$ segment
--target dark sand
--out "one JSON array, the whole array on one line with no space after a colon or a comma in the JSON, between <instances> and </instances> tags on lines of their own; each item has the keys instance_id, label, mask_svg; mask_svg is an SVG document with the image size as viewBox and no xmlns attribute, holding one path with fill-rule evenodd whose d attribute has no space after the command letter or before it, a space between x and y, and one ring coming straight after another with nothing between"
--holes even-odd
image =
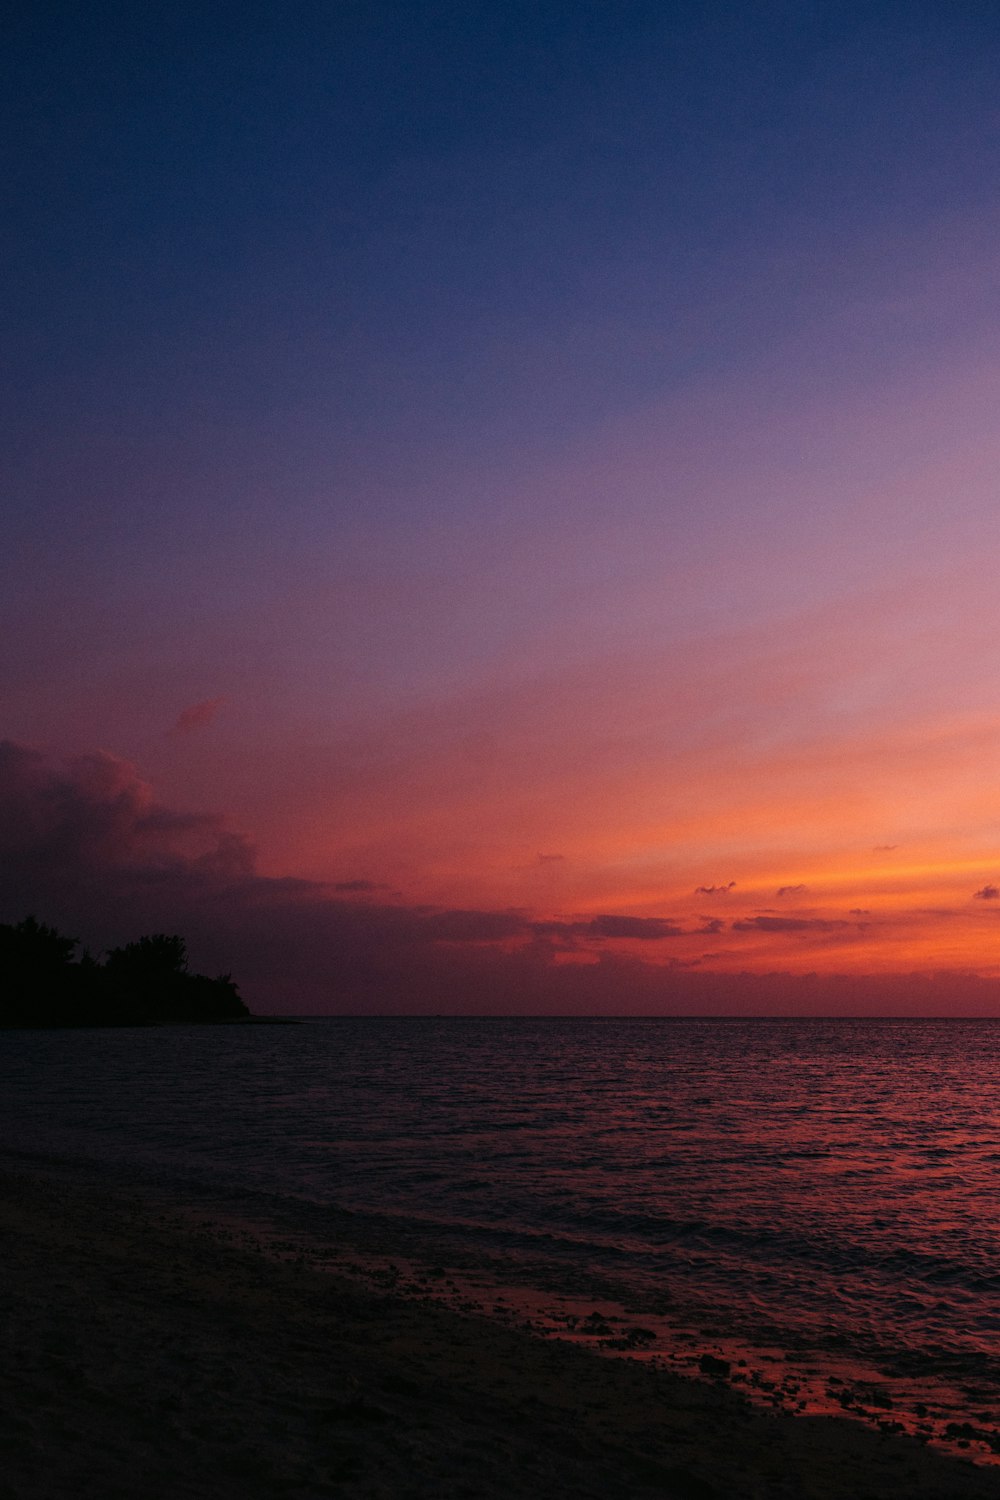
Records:
<instances>
[{"instance_id":1,"label":"dark sand","mask_svg":"<svg viewBox=\"0 0 1000 1500\"><path fill-rule=\"evenodd\" d=\"M250 1234L221 1241L157 1195L109 1188L95 1172L7 1166L0 1175L0 1252L3 1268L0 1385L0 1498L7 1500L161 1497L297 1497L420 1497L603 1497L838 1500L1000 1497L1000 1473L938 1454L909 1437L884 1434L846 1418L798 1417L752 1408L727 1384L688 1380L634 1359L612 1359L345 1277L275 1260Z\"/></svg>"}]
</instances>

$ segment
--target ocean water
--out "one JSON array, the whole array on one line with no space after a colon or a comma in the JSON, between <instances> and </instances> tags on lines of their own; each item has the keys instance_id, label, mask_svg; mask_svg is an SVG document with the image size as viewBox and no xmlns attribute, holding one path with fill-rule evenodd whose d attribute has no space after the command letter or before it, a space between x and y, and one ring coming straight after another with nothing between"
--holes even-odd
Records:
<instances>
[{"instance_id":1,"label":"ocean water","mask_svg":"<svg viewBox=\"0 0 1000 1500\"><path fill-rule=\"evenodd\" d=\"M568 1285L609 1277L639 1302L669 1307L676 1322L747 1348L784 1348L822 1372L858 1363L912 1405L919 1399L958 1421L986 1406L1000 1424L1000 1023L972 1021L561 1019L335 1019L290 1027L0 1033L0 1142L14 1150L115 1163L184 1179L396 1216L462 1253L501 1258L530 1278L557 1271Z\"/></svg>"}]
</instances>

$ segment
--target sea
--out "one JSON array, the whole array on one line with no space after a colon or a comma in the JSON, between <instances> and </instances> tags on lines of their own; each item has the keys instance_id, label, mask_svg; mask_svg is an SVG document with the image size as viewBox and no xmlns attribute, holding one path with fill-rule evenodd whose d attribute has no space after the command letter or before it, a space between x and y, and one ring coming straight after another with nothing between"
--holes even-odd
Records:
<instances>
[{"instance_id":1,"label":"sea","mask_svg":"<svg viewBox=\"0 0 1000 1500\"><path fill-rule=\"evenodd\" d=\"M408 1229L442 1264L490 1266L507 1284L552 1288L653 1315L661 1358L686 1359L698 1374L701 1351L711 1348L767 1400L801 1392L801 1410L839 1409L959 1443L979 1458L999 1452L1000 1340L1000 1022L978 1020L334 1018L287 1026L0 1032L0 1145L21 1157L86 1162L268 1203L347 1211Z\"/></svg>"}]
</instances>

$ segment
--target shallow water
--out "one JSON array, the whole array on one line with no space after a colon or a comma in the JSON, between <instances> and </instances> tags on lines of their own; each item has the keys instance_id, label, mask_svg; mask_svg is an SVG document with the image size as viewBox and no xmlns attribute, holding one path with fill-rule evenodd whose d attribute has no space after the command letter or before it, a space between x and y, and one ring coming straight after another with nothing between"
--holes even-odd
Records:
<instances>
[{"instance_id":1,"label":"shallow water","mask_svg":"<svg viewBox=\"0 0 1000 1500\"><path fill-rule=\"evenodd\" d=\"M755 1345L783 1346L833 1359L856 1359L957 1416L1000 1402L1000 1024L978 1021L336 1019L295 1027L0 1033L0 1137L9 1147L141 1166L232 1188L252 1188L418 1220L453 1245L522 1263L527 1277L554 1266L582 1282L604 1275L651 1302L668 1302L679 1321Z\"/></svg>"}]
</instances>

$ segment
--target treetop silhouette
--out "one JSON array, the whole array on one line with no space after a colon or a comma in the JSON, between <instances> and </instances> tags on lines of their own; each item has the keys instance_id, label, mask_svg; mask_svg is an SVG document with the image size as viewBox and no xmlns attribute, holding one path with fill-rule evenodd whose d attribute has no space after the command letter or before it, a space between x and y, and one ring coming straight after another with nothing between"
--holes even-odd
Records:
<instances>
[{"instance_id":1,"label":"treetop silhouette","mask_svg":"<svg viewBox=\"0 0 1000 1500\"><path fill-rule=\"evenodd\" d=\"M30 915L17 924L0 924L0 1026L41 1027L163 1024L173 1022L223 1022L249 1019L249 1013L228 973L214 978L189 972L186 945L182 937L160 933L145 936L110 951L102 965L85 950L79 962L73 959L80 940L64 935Z\"/></svg>"}]
</instances>

